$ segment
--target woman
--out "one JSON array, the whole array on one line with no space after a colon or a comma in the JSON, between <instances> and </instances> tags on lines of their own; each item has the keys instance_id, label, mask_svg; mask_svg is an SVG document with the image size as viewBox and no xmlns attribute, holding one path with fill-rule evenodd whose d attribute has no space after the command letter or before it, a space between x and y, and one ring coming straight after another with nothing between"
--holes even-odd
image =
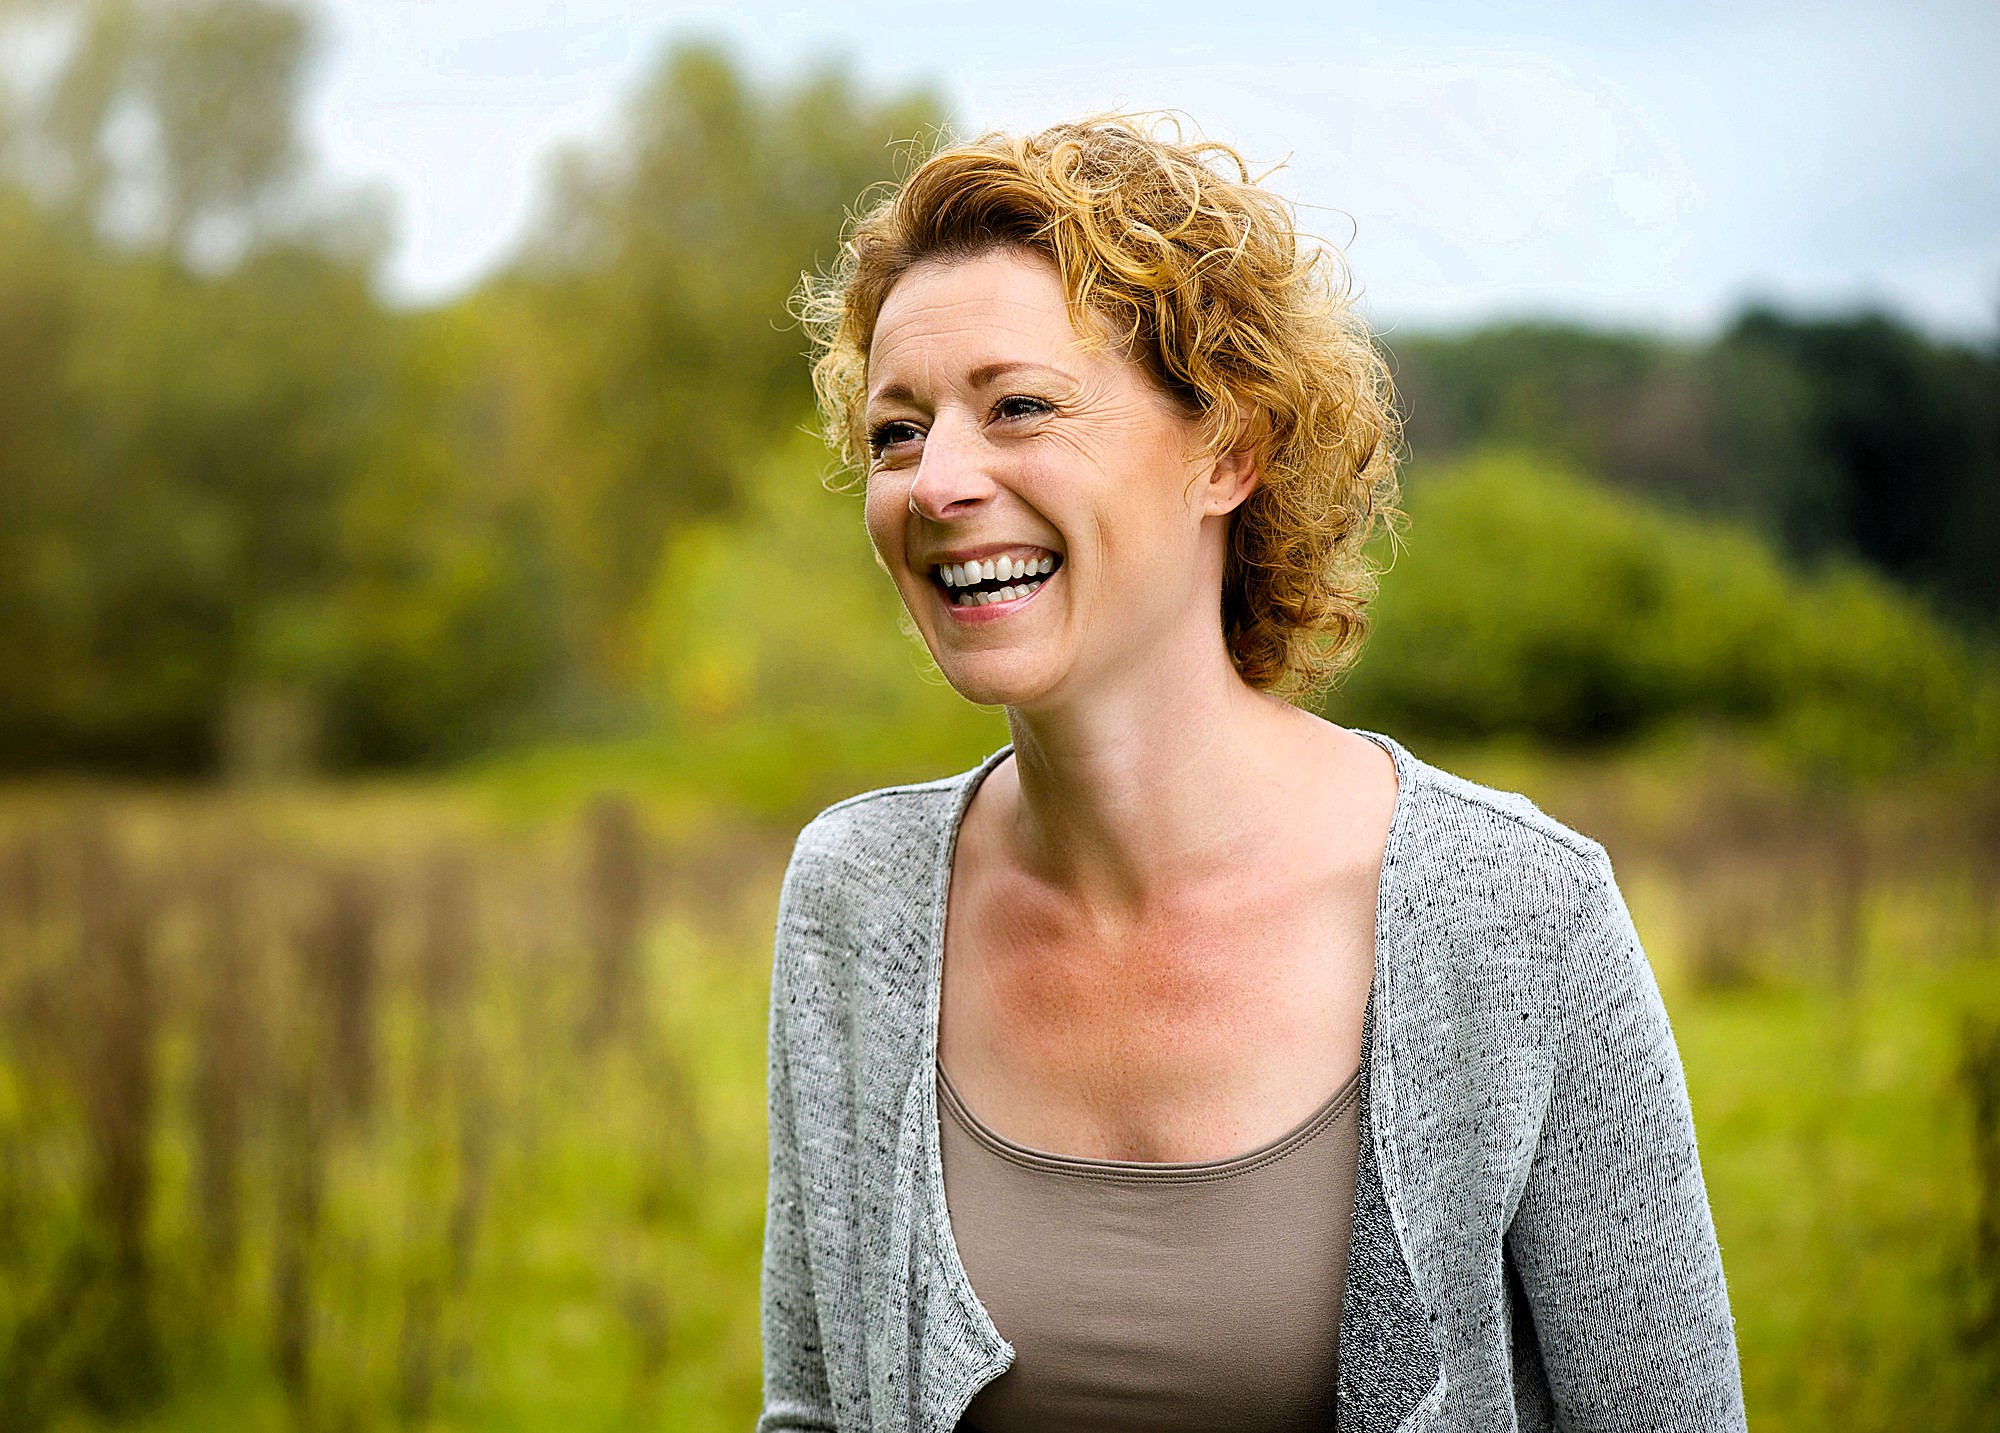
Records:
<instances>
[{"instance_id":1,"label":"woman","mask_svg":"<svg viewBox=\"0 0 2000 1433\"><path fill-rule=\"evenodd\" d=\"M1663 1008L1603 850L1529 804L1430 767L1388 737L1340 729L1285 701L1353 658L1371 585L1362 547L1393 505L1393 423L1382 364L1344 306L1334 260L1222 146L1169 143L1115 118L944 149L856 227L835 275L806 289L829 432L865 472L868 533L939 668L967 699L1005 707L1013 741L971 773L840 802L801 834L781 896L770 1028L770 1182L764 1269L765 1429L1734 1429L1744 1422L1732 1326L1682 1075Z\"/></svg>"}]
</instances>

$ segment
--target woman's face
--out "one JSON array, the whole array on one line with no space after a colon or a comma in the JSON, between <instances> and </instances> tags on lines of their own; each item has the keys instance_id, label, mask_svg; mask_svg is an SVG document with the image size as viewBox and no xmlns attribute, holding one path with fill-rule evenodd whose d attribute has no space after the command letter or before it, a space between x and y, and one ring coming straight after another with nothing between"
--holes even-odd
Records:
<instances>
[{"instance_id":1,"label":"woman's face","mask_svg":"<svg viewBox=\"0 0 2000 1433\"><path fill-rule=\"evenodd\" d=\"M1025 708L1068 698L1104 682L1166 680L1222 652L1219 605L1229 514L1255 484L1248 455L1204 456L1196 425L1141 367L1105 345L1087 349L1071 324L1060 276L1040 255L1004 248L970 259L922 263L895 283L880 311L868 359L866 425L870 445L865 514L871 539L946 678L971 701Z\"/></svg>"}]
</instances>

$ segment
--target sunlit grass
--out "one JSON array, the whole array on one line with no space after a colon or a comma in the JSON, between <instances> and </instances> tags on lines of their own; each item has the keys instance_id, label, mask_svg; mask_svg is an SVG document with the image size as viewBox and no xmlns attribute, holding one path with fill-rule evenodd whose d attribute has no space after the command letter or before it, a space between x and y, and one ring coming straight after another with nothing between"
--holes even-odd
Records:
<instances>
[{"instance_id":1,"label":"sunlit grass","mask_svg":"<svg viewBox=\"0 0 2000 1433\"><path fill-rule=\"evenodd\" d=\"M78 921L77 802L0 801L0 852L7 852L0 1006L0 1425L25 1429L746 1429L758 1404L757 1263L763 1212L763 1046L769 931L786 832L693 821L671 806L639 804L638 848L604 854L581 802L540 804L537 816L448 785L297 797L242 809L207 798L99 792L96 821L148 941L142 985L150 1027L145 1152L149 1183L138 1282L116 1278L97 1171L120 1127L89 1072L121 988L90 978ZM1608 845L1665 989L1686 1064L1736 1314L1753 1427L1981 1428L2000 1358L1974 1337L1972 1312L1995 1273L1979 1264L1966 1022L2000 1017L2000 960L1990 885L1927 792L1808 809L1718 758L1697 781L1681 758L1582 762L1424 754L1529 794ZM603 909L629 897L642 914L632 972L600 1031ZM118 1298L139 1289L153 1373L121 1383ZM210 1254L221 1215L201 1170L220 1158L235 1172L233 1254ZM367 935L335 938L338 879L358 880ZM240 979L226 989L214 979L226 911L238 922ZM355 1050L334 1012L364 988L368 1038ZM205 1101L220 1069L242 1106L235 1134ZM1931 830L1931 848L1898 857L1902 821ZM373 1071L365 1109L341 1104L359 1068ZM639 872L625 897L590 872ZM452 868L471 872L464 906L450 897Z\"/></svg>"}]
</instances>

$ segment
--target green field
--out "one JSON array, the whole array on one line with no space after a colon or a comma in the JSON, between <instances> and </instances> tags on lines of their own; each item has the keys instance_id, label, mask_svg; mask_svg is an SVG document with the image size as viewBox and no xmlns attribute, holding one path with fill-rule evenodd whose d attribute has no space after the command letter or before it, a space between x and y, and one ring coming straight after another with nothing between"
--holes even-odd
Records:
<instances>
[{"instance_id":1,"label":"green field","mask_svg":"<svg viewBox=\"0 0 2000 1433\"><path fill-rule=\"evenodd\" d=\"M783 827L733 825L644 794L562 802L489 783L233 796L128 790L18 789L0 804L0 1031L0 1425L8 1429L747 1428L757 1405L764 994ZM1737 1318L1752 1419L1758 1428L1982 1428L2000 1380L1994 1168L2000 1161L2000 903L1978 793L1925 788L1815 801L1727 753L1695 749L1585 764L1482 750L1426 755L1467 774L1518 788L1608 844L1667 994L1686 1061Z\"/></svg>"}]
</instances>

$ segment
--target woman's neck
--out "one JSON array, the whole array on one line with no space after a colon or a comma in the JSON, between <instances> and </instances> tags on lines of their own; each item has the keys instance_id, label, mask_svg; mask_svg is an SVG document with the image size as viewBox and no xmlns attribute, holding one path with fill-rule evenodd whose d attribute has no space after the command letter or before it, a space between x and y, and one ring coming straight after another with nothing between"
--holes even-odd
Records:
<instances>
[{"instance_id":1,"label":"woman's neck","mask_svg":"<svg viewBox=\"0 0 2000 1433\"><path fill-rule=\"evenodd\" d=\"M1027 872L1102 910L1141 914L1202 883L1245 870L1282 822L1271 818L1297 799L1303 747L1331 729L1325 722L1244 683L1219 646L1211 658L1161 665L1084 699L1031 712L1009 709L1015 756L1007 839Z\"/></svg>"}]
</instances>

